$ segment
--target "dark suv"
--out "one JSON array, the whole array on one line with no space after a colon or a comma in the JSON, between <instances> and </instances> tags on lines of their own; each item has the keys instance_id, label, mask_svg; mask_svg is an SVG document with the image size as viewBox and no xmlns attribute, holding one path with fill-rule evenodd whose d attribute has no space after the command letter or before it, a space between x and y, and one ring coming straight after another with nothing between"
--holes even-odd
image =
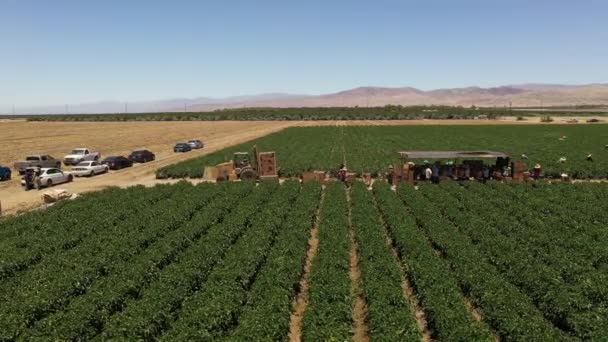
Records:
<instances>
[{"instance_id":1,"label":"dark suv","mask_svg":"<svg viewBox=\"0 0 608 342\"><path fill-rule=\"evenodd\" d=\"M112 170L116 170L132 166L133 162L129 159L123 156L110 156L106 158L100 163L107 165Z\"/></svg>"},{"instance_id":2,"label":"dark suv","mask_svg":"<svg viewBox=\"0 0 608 342\"><path fill-rule=\"evenodd\" d=\"M132 161L136 162L143 163L155 160L155 154L148 150L134 150L136 151L132 151L128 158Z\"/></svg>"},{"instance_id":3,"label":"dark suv","mask_svg":"<svg viewBox=\"0 0 608 342\"><path fill-rule=\"evenodd\" d=\"M174 147L174 152L188 152L192 150L191 146L186 143L177 143Z\"/></svg>"}]
</instances>

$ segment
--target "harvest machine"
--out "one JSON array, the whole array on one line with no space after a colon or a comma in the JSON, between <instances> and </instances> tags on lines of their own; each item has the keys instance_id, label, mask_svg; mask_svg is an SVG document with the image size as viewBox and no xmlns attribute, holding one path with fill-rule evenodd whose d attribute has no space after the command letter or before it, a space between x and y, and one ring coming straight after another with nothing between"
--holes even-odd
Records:
<instances>
[{"instance_id":1,"label":"harvest machine","mask_svg":"<svg viewBox=\"0 0 608 342\"><path fill-rule=\"evenodd\" d=\"M232 160L210 167L205 167L203 178L205 180L214 180L218 182L227 181L244 180L251 181L269 179L278 179L278 171L275 152L258 152L255 145L250 152L234 152Z\"/></svg>"}]
</instances>

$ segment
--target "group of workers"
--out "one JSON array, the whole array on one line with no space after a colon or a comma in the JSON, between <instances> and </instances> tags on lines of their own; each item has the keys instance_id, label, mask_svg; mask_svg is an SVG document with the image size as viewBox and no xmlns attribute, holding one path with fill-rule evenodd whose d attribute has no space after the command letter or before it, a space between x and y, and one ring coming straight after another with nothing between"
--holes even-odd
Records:
<instances>
[{"instance_id":1,"label":"group of workers","mask_svg":"<svg viewBox=\"0 0 608 342\"><path fill-rule=\"evenodd\" d=\"M491 179L500 180L513 176L512 172L512 168L507 157L506 162L498 163L495 165L486 165L482 162L471 164L466 163L456 165L451 161L442 164L438 161L432 164L425 160L422 165L417 165L412 162L408 162L409 168L413 174L413 181L429 181L436 184L440 182L441 177L449 178L457 180L469 179L473 178L484 182ZM542 177L542 166L538 163L529 171L525 173L534 179L538 179ZM348 171L345 164L340 164L337 174L338 181L347 182ZM394 177L394 170L392 165L389 165L386 175L386 179L392 184ZM586 156L586 161L593 162L593 157L591 153ZM564 157L560 157L559 162L564 163L568 160ZM561 179L567 179L568 175L562 172ZM529 159L525 153L520 156L524 160ZM608 144L604 147L608 150Z\"/></svg>"},{"instance_id":2,"label":"group of workers","mask_svg":"<svg viewBox=\"0 0 608 342\"><path fill-rule=\"evenodd\" d=\"M40 188L40 170L37 168L27 168L25 171L24 176L23 178L25 183L24 190L28 191L35 188Z\"/></svg>"},{"instance_id":3,"label":"group of workers","mask_svg":"<svg viewBox=\"0 0 608 342\"><path fill-rule=\"evenodd\" d=\"M425 161L422 166L418 166L413 163L410 164L410 168L413 169L413 179L419 181L429 181L436 184L439 183L441 177L459 180L474 178L483 181L489 180L492 176L495 178L510 175L510 166L503 169L496 167L491 167L481 164L456 164L450 161L442 164L438 161L432 164Z\"/></svg>"}]
</instances>

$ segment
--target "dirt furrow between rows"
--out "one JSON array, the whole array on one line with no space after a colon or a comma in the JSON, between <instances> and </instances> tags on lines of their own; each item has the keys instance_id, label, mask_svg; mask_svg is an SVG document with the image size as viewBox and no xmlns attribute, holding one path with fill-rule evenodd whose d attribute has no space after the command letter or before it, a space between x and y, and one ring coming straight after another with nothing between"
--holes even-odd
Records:
<instances>
[{"instance_id":1,"label":"dirt furrow between rows","mask_svg":"<svg viewBox=\"0 0 608 342\"><path fill-rule=\"evenodd\" d=\"M321 193L320 201L315 217L316 215L315 221L311 230L308 242L308 248L305 260L301 279L299 283L299 291L296 296L293 306L293 310L290 316L290 324L288 337L290 342L300 342L302 335L302 321L308 302L308 291L309 287L308 282L310 273L318 251L319 238L318 240L319 224L321 220L320 214L325 195L324 189Z\"/></svg>"}]
</instances>

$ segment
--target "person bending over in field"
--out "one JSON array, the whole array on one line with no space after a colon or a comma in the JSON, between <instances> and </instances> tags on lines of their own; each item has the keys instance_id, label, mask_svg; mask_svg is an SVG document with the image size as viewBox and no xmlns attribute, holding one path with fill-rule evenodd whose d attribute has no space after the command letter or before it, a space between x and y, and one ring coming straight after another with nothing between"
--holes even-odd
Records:
<instances>
[{"instance_id":1,"label":"person bending over in field","mask_svg":"<svg viewBox=\"0 0 608 342\"><path fill-rule=\"evenodd\" d=\"M586 160L590 162L593 162L592 154L590 152L587 156Z\"/></svg>"}]
</instances>

